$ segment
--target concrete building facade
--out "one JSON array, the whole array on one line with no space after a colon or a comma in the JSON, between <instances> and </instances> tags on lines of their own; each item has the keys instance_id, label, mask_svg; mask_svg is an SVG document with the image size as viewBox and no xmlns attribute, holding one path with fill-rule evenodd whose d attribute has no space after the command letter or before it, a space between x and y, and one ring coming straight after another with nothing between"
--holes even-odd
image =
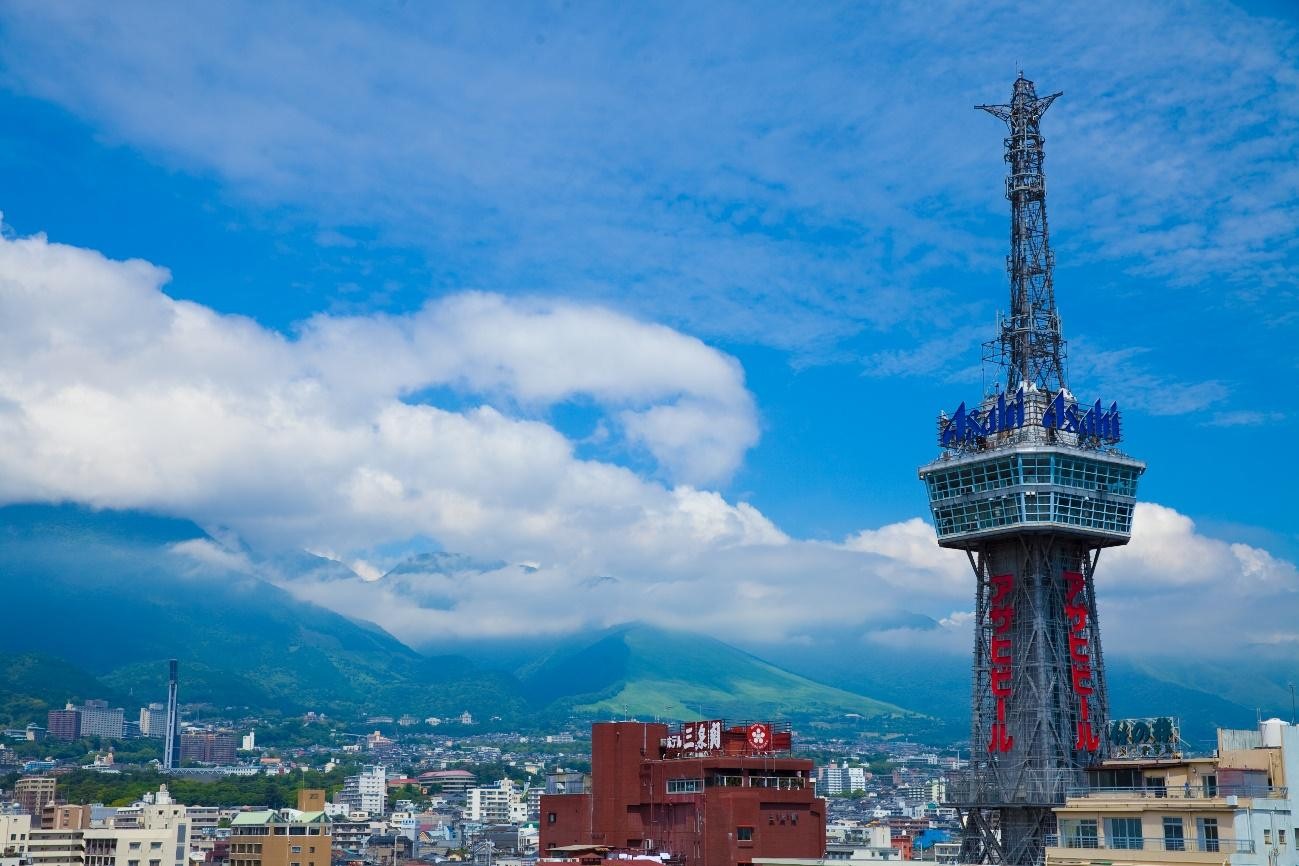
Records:
<instances>
[{"instance_id":1,"label":"concrete building facade","mask_svg":"<svg viewBox=\"0 0 1299 866\"><path fill-rule=\"evenodd\" d=\"M331 826L324 812L304 812L294 809L239 813L231 822L230 851L230 866L330 866L332 841Z\"/></svg>"},{"instance_id":2,"label":"concrete building facade","mask_svg":"<svg viewBox=\"0 0 1299 866\"><path fill-rule=\"evenodd\" d=\"M1299 866L1299 806L1292 794L1292 785L1299 784L1299 729L1278 720L1269 720L1256 731L1219 730L1217 753L1211 757L1126 760L1110 760L1088 772L1088 785L1055 809L1059 833L1048 838L1046 866L1126 866L1138 864L1229 864L1233 866Z\"/></svg>"},{"instance_id":3,"label":"concrete building facade","mask_svg":"<svg viewBox=\"0 0 1299 866\"><path fill-rule=\"evenodd\" d=\"M21 778L15 783L14 796L21 810L28 815L34 816L34 823L38 825L45 805L53 801L56 794L56 779L52 776L29 776Z\"/></svg>"},{"instance_id":4,"label":"concrete building facade","mask_svg":"<svg viewBox=\"0 0 1299 866\"><path fill-rule=\"evenodd\" d=\"M386 768L382 765L365 766L361 773L345 778L343 790L336 796L336 802L346 807L352 812L364 812L371 815L382 815L386 807Z\"/></svg>"},{"instance_id":5,"label":"concrete building facade","mask_svg":"<svg viewBox=\"0 0 1299 866\"><path fill-rule=\"evenodd\" d=\"M684 723L677 732L660 723L622 722L598 723L592 726L592 767L589 793L541 796L539 856L556 859L591 848L672 858L684 866L745 865L759 858L820 858L826 847L825 802L816 796L812 761L787 756L792 747L790 734L769 724L728 727L722 721Z\"/></svg>"}]
</instances>

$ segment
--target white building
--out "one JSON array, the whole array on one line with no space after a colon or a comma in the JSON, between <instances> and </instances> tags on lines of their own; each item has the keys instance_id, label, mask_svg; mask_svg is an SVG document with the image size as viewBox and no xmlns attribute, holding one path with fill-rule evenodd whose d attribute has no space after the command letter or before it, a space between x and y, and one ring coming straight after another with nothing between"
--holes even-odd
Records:
<instances>
[{"instance_id":1,"label":"white building","mask_svg":"<svg viewBox=\"0 0 1299 866\"><path fill-rule=\"evenodd\" d=\"M104 700L87 700L83 706L78 708L80 715L79 737L99 737L122 738L124 730L124 710L120 708L109 708Z\"/></svg>"},{"instance_id":2,"label":"white building","mask_svg":"<svg viewBox=\"0 0 1299 866\"><path fill-rule=\"evenodd\" d=\"M386 768L382 765L365 766L360 774L346 777L342 791L336 796L336 802L347 807L350 812L364 812L370 815L382 815L386 807Z\"/></svg>"},{"instance_id":3,"label":"white building","mask_svg":"<svg viewBox=\"0 0 1299 866\"><path fill-rule=\"evenodd\" d=\"M866 789L866 769L861 767L850 767L845 763L841 766L832 765L819 768L817 772L817 793L821 796L828 796Z\"/></svg>"},{"instance_id":4,"label":"white building","mask_svg":"<svg viewBox=\"0 0 1299 866\"><path fill-rule=\"evenodd\" d=\"M524 823L527 819L527 801L524 793L511 779L504 779L492 786L471 788L466 791L465 819L471 821L485 823Z\"/></svg>"},{"instance_id":5,"label":"white building","mask_svg":"<svg viewBox=\"0 0 1299 866\"><path fill-rule=\"evenodd\" d=\"M166 705L161 703L150 703L149 705L140 709L138 720L141 736L160 739L165 739L167 713Z\"/></svg>"}]
</instances>

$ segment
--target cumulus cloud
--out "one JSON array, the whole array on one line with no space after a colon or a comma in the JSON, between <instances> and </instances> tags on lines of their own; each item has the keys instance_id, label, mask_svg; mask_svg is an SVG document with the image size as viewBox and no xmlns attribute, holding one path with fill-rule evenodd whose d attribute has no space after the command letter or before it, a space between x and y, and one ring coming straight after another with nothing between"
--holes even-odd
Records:
<instances>
[{"instance_id":1,"label":"cumulus cloud","mask_svg":"<svg viewBox=\"0 0 1299 866\"><path fill-rule=\"evenodd\" d=\"M301 535L331 500L359 516L429 514L454 535L503 518L500 502L535 506L531 519L512 523L511 532L524 537L546 531L574 496L585 504L606 494L619 500L630 488L670 497L615 466L576 459L571 443L533 412L576 397L590 400L625 426L628 440L647 449L669 479L713 482L733 471L757 436L756 413L737 362L689 336L598 308L469 293L447 297L405 317L313 317L292 338L266 330L251 320L171 298L161 291L167 272L140 261L115 262L89 251L31 238L0 241L1 312L5 320L0 422L8 438L0 492L6 499L75 497L95 502L192 508L211 517L224 516L233 500ZM447 387L480 404L456 413L421 403L419 391ZM711 435L692 436L704 424Z\"/></svg>"},{"instance_id":2,"label":"cumulus cloud","mask_svg":"<svg viewBox=\"0 0 1299 866\"><path fill-rule=\"evenodd\" d=\"M98 506L143 508L192 518L223 531L171 548L200 569L262 575L347 615L371 619L415 645L435 636L562 632L636 619L758 643L791 638L822 628L856 631L887 645L965 646L973 581L964 555L938 548L932 527L920 517L860 531L836 543L796 538L754 507L687 480L732 470L756 435L756 412L736 361L688 336L596 307L471 293L449 296L407 316L313 317L289 335L164 294L166 272L143 261L116 262L90 251L32 238L0 240L0 502L76 500ZM1144 503L1138 508L1133 543L1103 555L1100 582L1108 645L1197 648L1208 620L1279 646L1294 632L1296 566L1254 546L1209 537L1174 509ZM546 408L573 398L591 402L614 435L653 454L659 469L640 473L609 459L580 458L572 441L545 419ZM418 536L485 561L384 575L393 562L375 550ZM350 567L298 569L250 559L236 541L319 551ZM434 405L429 388L453 391L458 408Z\"/></svg>"}]
</instances>

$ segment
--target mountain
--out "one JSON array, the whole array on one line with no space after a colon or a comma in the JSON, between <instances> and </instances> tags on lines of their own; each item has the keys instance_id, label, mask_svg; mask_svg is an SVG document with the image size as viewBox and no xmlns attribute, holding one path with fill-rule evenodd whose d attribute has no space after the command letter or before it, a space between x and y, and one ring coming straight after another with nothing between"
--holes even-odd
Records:
<instances>
[{"instance_id":1,"label":"mountain","mask_svg":"<svg viewBox=\"0 0 1299 866\"><path fill-rule=\"evenodd\" d=\"M0 651L23 652L39 646L100 678L112 688L139 701L158 700L165 694L165 659L181 659L182 701L289 711L458 713L466 709L478 715L522 713L523 701L511 676L478 668L462 656L429 657L414 651L371 623L356 621L299 599L251 573L237 555L223 549L194 523L130 512L96 511L84 507L23 505L0 508L0 571L12 615L0 633Z\"/></svg>"},{"instance_id":2,"label":"mountain","mask_svg":"<svg viewBox=\"0 0 1299 866\"><path fill-rule=\"evenodd\" d=\"M535 704L565 708L578 715L687 718L710 717L764 717L842 722L847 715L874 724L878 729L929 725L934 721L902 707L829 686L790 672L713 638L634 624L610 629L582 641L571 642L518 672L526 694Z\"/></svg>"},{"instance_id":3,"label":"mountain","mask_svg":"<svg viewBox=\"0 0 1299 866\"><path fill-rule=\"evenodd\" d=\"M104 698L116 701L122 699L116 692L94 677L62 659L38 653L0 654L0 727L22 726L33 720L44 726L48 710L62 708L69 699L80 702L90 698Z\"/></svg>"}]
</instances>

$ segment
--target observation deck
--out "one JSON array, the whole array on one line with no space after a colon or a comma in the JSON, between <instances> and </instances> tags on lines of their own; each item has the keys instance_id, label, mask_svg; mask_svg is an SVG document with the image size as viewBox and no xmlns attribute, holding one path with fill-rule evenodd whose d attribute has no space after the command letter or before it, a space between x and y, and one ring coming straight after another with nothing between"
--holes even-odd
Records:
<instances>
[{"instance_id":1,"label":"observation deck","mask_svg":"<svg viewBox=\"0 0 1299 866\"><path fill-rule=\"evenodd\" d=\"M938 420L939 443L945 448L941 457L919 469L919 477L925 484L940 546L969 550L990 539L1035 532L1082 537L1095 547L1121 546L1129 540L1139 478L1146 464L1117 451L1119 420L1116 406L1103 411L1099 403L1084 412L1065 390L1056 395L1020 391L1008 398L1000 394L985 400L978 409L967 411L963 404L952 417L942 413Z\"/></svg>"}]
</instances>

